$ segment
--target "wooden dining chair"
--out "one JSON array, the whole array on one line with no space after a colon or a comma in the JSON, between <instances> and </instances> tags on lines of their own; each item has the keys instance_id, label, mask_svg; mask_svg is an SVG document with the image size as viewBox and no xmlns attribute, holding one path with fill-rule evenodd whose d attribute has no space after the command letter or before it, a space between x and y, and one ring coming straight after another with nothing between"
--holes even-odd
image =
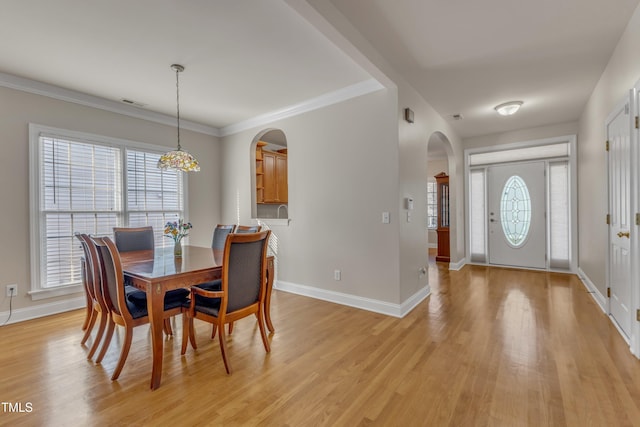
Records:
<instances>
[{"instance_id":1,"label":"wooden dining chair","mask_svg":"<svg viewBox=\"0 0 640 427\"><path fill-rule=\"evenodd\" d=\"M155 240L153 226L145 226L141 227L113 227L114 238L114 242L120 253L132 251L137 251L146 250L153 251L155 247ZM147 303L146 298L146 292L136 289L128 283L125 282L127 294L127 298L137 305L146 307ZM185 288L168 291L165 298L171 300L181 300L189 296L189 292ZM164 331L166 335L172 336L173 332L169 318L164 321Z\"/></svg>"},{"instance_id":2,"label":"wooden dining chair","mask_svg":"<svg viewBox=\"0 0 640 427\"><path fill-rule=\"evenodd\" d=\"M90 292L89 287L89 275L87 263L87 254L84 248L84 243L81 237L80 238L81 233L75 231L74 235L78 240L80 244L84 254L81 258L81 280L85 294L86 301L85 312L85 318L82 325L81 330L86 331L88 327L93 327L94 323L91 322L93 315L94 310L93 307L93 299Z\"/></svg>"},{"instance_id":3,"label":"wooden dining chair","mask_svg":"<svg viewBox=\"0 0 640 427\"><path fill-rule=\"evenodd\" d=\"M236 228L236 224L228 225L218 224L215 228L213 234L212 243L211 247L215 250L223 251L228 234L233 233Z\"/></svg>"},{"instance_id":4,"label":"wooden dining chair","mask_svg":"<svg viewBox=\"0 0 640 427\"><path fill-rule=\"evenodd\" d=\"M186 352L188 339L193 348L197 348L193 319L199 319L213 324L217 328L221 352L227 373L231 373L231 367L227 357L226 338L224 330L224 325L251 315L255 315L266 352L270 353L270 346L267 338L263 321L263 300L265 296L266 282L266 266L267 244L271 231L269 230L260 233L238 234L229 234L226 241L223 257L221 291L209 291L195 286L191 288L191 299L189 308L183 321L183 335L181 355Z\"/></svg>"},{"instance_id":5,"label":"wooden dining chair","mask_svg":"<svg viewBox=\"0 0 640 427\"><path fill-rule=\"evenodd\" d=\"M134 327L150 323L146 306L137 305L128 299L125 290L123 270L119 252L114 242L108 237L92 237L91 241L95 248L92 257L92 262L99 266L99 274L98 279L101 284L104 300L111 312L112 325L118 325L124 327L125 331L119 360L113 373L111 379L116 380L119 376L126 361L131 345ZM169 300L165 297L164 312L165 319L182 313L188 302L187 298L180 300ZM110 343L113 333L113 328L110 328L105 338L103 350L105 352Z\"/></svg>"},{"instance_id":6,"label":"wooden dining chair","mask_svg":"<svg viewBox=\"0 0 640 427\"><path fill-rule=\"evenodd\" d=\"M87 355L87 359L92 359L99 346L104 335L105 329L109 323L110 312L103 299L100 284L95 281L95 266L92 261L91 252L92 246L90 238L87 234L75 233L81 244L84 252L85 286L85 290L90 301L91 312L88 324L81 342L83 346L90 336L97 320L99 319L98 328L92 345Z\"/></svg>"},{"instance_id":7,"label":"wooden dining chair","mask_svg":"<svg viewBox=\"0 0 640 427\"><path fill-rule=\"evenodd\" d=\"M259 225L246 226L244 225L237 225L235 229L235 233L241 234L244 233L253 233L260 232L262 227Z\"/></svg>"},{"instance_id":8,"label":"wooden dining chair","mask_svg":"<svg viewBox=\"0 0 640 427\"><path fill-rule=\"evenodd\" d=\"M119 252L123 252L143 250L154 250L155 244L155 239L152 226L146 226L142 227L113 227L114 240Z\"/></svg>"}]
</instances>

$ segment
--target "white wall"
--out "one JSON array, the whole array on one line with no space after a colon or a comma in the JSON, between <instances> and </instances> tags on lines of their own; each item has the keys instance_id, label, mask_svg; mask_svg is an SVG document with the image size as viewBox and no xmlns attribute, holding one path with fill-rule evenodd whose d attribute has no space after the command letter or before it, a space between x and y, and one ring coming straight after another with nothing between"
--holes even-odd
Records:
<instances>
[{"instance_id":1,"label":"white wall","mask_svg":"<svg viewBox=\"0 0 640 427\"><path fill-rule=\"evenodd\" d=\"M578 165L578 181L579 195L578 199L579 231L579 266L602 295L606 295L606 273L607 229L605 218L608 210L606 160L604 145L605 137L605 120L615 105L628 95L628 92L640 78L640 56L638 48L640 44L640 9L636 9L607 66L589 99L579 120Z\"/></svg>"},{"instance_id":2,"label":"white wall","mask_svg":"<svg viewBox=\"0 0 640 427\"><path fill-rule=\"evenodd\" d=\"M396 116L397 96L393 88L379 91L297 116L271 123L266 126L223 138L222 143L223 192L222 197L223 221L227 223L251 223L251 145L255 136L265 128L279 128L286 134L288 150L289 226L270 225L278 240L277 279L295 286L303 286L396 304L400 304L399 285L399 254L397 209L398 179L398 152ZM391 224L382 224L381 217L383 211L391 212ZM334 269L342 270L342 281L334 280Z\"/></svg>"},{"instance_id":3,"label":"white wall","mask_svg":"<svg viewBox=\"0 0 640 427\"><path fill-rule=\"evenodd\" d=\"M285 0L296 10L348 55L388 88L397 88L398 95L395 116L395 126L398 136L399 181L395 209L400 222L400 301L407 301L427 286L427 277L418 273L420 268L428 265L428 246L424 223L426 216L426 194L424 190L427 180L427 142L436 131L442 133L449 144L448 149L453 156L449 169L450 173L451 243L451 260L456 263L464 258L463 177L461 142L451 127L389 64L335 7L329 0L309 0L305 1ZM403 201L406 196L414 197L413 222L407 222ZM407 106L414 111L414 124L403 120L403 111ZM459 202L461 209L456 208Z\"/></svg>"},{"instance_id":4,"label":"white wall","mask_svg":"<svg viewBox=\"0 0 640 427\"><path fill-rule=\"evenodd\" d=\"M32 123L70 130L170 147L174 147L176 142L175 128L93 108L14 90L0 87L0 145L2 152L0 159L0 197L4 219L1 231L6 244L0 245L0 286L12 283L18 283L19 295L13 302L13 309L21 309L77 297L83 295L71 295L66 298L48 299L33 302L26 293L30 287L29 202L29 149L28 124ZM210 245L211 231L220 218L219 200L220 194L219 147L215 137L185 131L181 133L183 147L194 154L201 164L202 171L189 177L189 219L195 226L190 243L205 246ZM0 312L8 311L7 301L0 308Z\"/></svg>"}]
</instances>

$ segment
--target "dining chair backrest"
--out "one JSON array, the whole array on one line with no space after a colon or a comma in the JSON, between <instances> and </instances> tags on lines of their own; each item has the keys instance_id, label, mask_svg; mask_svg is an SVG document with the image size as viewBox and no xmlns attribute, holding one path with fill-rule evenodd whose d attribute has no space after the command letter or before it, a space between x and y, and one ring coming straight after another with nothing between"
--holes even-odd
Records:
<instances>
[{"instance_id":1,"label":"dining chair backrest","mask_svg":"<svg viewBox=\"0 0 640 427\"><path fill-rule=\"evenodd\" d=\"M241 225L237 225L235 229L235 233L241 234L244 233L253 233L260 232L261 228L261 226L260 225L248 226Z\"/></svg>"},{"instance_id":2,"label":"dining chair backrest","mask_svg":"<svg viewBox=\"0 0 640 427\"><path fill-rule=\"evenodd\" d=\"M116 246L109 237L92 237L91 240L94 244L96 249L96 261L100 268L100 277L104 299L110 310L123 317L131 316L127 310L123 310L119 307L126 307L126 301L123 270L118 250Z\"/></svg>"},{"instance_id":3,"label":"dining chair backrest","mask_svg":"<svg viewBox=\"0 0 640 427\"><path fill-rule=\"evenodd\" d=\"M223 300L226 304L226 313L230 313L261 301L266 281L266 263L267 243L271 230L258 233L232 234L227 239L223 264L222 290L227 294L227 298ZM220 307L221 312L225 307Z\"/></svg>"},{"instance_id":4,"label":"dining chair backrest","mask_svg":"<svg viewBox=\"0 0 640 427\"><path fill-rule=\"evenodd\" d=\"M144 227L113 227L115 244L119 252L125 252L143 250L154 250L155 242L153 228L149 225Z\"/></svg>"},{"instance_id":5,"label":"dining chair backrest","mask_svg":"<svg viewBox=\"0 0 640 427\"><path fill-rule=\"evenodd\" d=\"M75 233L75 237L80 241L84 256L84 262L82 263L82 267L83 283L85 287L85 291L89 294L90 298L95 301L96 297L94 290L93 277L93 272L89 247L87 242L89 238L87 234Z\"/></svg>"},{"instance_id":6,"label":"dining chair backrest","mask_svg":"<svg viewBox=\"0 0 640 427\"><path fill-rule=\"evenodd\" d=\"M217 250L224 250L226 239L229 234L234 232L236 225L226 225L218 224L214 230L211 248Z\"/></svg>"}]
</instances>

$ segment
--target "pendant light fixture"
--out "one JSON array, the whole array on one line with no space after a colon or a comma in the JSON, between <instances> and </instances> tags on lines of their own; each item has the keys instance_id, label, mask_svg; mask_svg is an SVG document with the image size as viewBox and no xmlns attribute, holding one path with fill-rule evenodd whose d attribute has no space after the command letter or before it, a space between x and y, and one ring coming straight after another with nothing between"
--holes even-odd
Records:
<instances>
[{"instance_id":1,"label":"pendant light fixture","mask_svg":"<svg viewBox=\"0 0 640 427\"><path fill-rule=\"evenodd\" d=\"M197 160L189 153L181 149L180 138L180 121L179 98L179 73L184 71L184 67L178 64L174 64L170 66L176 73L176 94L177 116L177 150L167 152L160 157L157 166L163 170L172 169L184 172L194 172L201 171Z\"/></svg>"}]
</instances>

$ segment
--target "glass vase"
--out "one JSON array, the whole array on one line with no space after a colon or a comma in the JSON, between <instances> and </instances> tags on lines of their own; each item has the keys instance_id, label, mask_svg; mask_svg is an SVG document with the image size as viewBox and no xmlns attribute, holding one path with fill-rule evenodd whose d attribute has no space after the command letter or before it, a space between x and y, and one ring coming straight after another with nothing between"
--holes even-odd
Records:
<instances>
[{"instance_id":1,"label":"glass vase","mask_svg":"<svg viewBox=\"0 0 640 427\"><path fill-rule=\"evenodd\" d=\"M177 257L182 257L183 251L182 244L181 246L181 241L176 241L174 247L174 256Z\"/></svg>"}]
</instances>

